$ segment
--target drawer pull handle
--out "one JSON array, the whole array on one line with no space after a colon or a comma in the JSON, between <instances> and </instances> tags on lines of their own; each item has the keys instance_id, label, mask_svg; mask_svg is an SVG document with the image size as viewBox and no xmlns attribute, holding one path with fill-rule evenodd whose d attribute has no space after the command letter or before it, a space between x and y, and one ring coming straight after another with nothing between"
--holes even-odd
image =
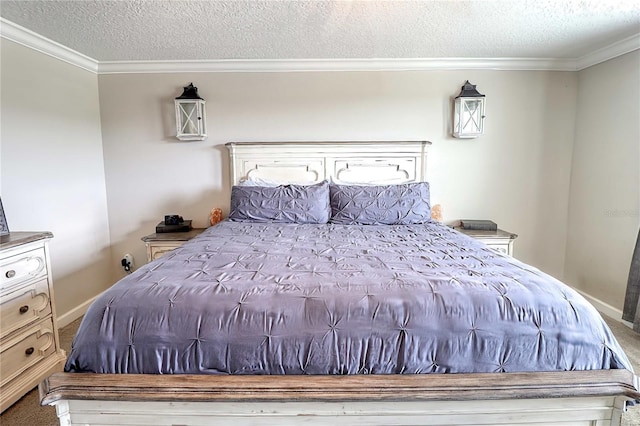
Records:
<instances>
[{"instance_id":1,"label":"drawer pull handle","mask_svg":"<svg viewBox=\"0 0 640 426\"><path fill-rule=\"evenodd\" d=\"M34 348L32 347L30 347L25 350L25 354L28 356L32 355L34 352Z\"/></svg>"},{"instance_id":2,"label":"drawer pull handle","mask_svg":"<svg viewBox=\"0 0 640 426\"><path fill-rule=\"evenodd\" d=\"M25 306L21 306L19 309L20 314L23 314L28 312L29 310L29 306L27 305L23 305Z\"/></svg>"},{"instance_id":3,"label":"drawer pull handle","mask_svg":"<svg viewBox=\"0 0 640 426\"><path fill-rule=\"evenodd\" d=\"M15 270L11 270L7 271L5 275L6 275L7 278L13 278L16 274Z\"/></svg>"}]
</instances>

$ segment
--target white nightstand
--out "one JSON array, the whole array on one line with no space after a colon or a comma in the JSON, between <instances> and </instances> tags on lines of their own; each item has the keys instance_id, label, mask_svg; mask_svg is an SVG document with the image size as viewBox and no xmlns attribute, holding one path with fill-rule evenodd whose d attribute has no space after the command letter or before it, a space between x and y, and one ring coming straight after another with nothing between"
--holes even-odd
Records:
<instances>
[{"instance_id":1,"label":"white nightstand","mask_svg":"<svg viewBox=\"0 0 640 426\"><path fill-rule=\"evenodd\" d=\"M499 252L513 256L513 247L514 241L517 237L517 234L499 229L495 231L472 230L464 229L460 227L454 227L455 230L469 236L482 242L491 248Z\"/></svg>"},{"instance_id":2,"label":"white nightstand","mask_svg":"<svg viewBox=\"0 0 640 426\"><path fill-rule=\"evenodd\" d=\"M141 240L144 241L147 248L147 254L149 262L162 256L166 253L174 249L179 247L191 239L203 232L206 228L195 228L187 232L155 233L142 237Z\"/></svg>"}]
</instances>

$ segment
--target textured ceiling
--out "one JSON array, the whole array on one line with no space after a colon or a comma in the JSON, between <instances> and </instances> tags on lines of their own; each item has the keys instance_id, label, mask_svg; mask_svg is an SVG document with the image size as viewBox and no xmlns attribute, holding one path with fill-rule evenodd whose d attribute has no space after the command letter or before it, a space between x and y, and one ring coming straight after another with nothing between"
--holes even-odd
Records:
<instances>
[{"instance_id":1,"label":"textured ceiling","mask_svg":"<svg viewBox=\"0 0 640 426\"><path fill-rule=\"evenodd\" d=\"M0 16L99 61L258 59L414 58L578 58L617 41L640 32L640 0L565 0L383 1L34 1L1 0Z\"/></svg>"}]
</instances>

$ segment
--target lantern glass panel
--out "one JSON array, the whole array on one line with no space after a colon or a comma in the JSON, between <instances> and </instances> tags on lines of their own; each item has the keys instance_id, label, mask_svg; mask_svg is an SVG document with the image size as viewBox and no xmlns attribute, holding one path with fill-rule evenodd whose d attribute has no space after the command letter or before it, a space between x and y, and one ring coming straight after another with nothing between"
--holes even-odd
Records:
<instances>
[{"instance_id":1,"label":"lantern glass panel","mask_svg":"<svg viewBox=\"0 0 640 426\"><path fill-rule=\"evenodd\" d=\"M176 114L177 138L181 140L203 140L207 137L205 121L205 100L175 100Z\"/></svg>"},{"instance_id":2,"label":"lantern glass panel","mask_svg":"<svg viewBox=\"0 0 640 426\"><path fill-rule=\"evenodd\" d=\"M479 99L465 99L462 103L462 113L461 120L462 132L467 133L480 133L481 129L482 112L481 111L482 101Z\"/></svg>"},{"instance_id":3,"label":"lantern glass panel","mask_svg":"<svg viewBox=\"0 0 640 426\"><path fill-rule=\"evenodd\" d=\"M187 134L198 134L198 116L197 105L194 103L179 103L180 113L180 133Z\"/></svg>"},{"instance_id":4,"label":"lantern glass panel","mask_svg":"<svg viewBox=\"0 0 640 426\"><path fill-rule=\"evenodd\" d=\"M199 132L203 137L203 138L207 136L206 121L205 119L206 115L205 101L199 101L198 104L199 111L198 112L198 126Z\"/></svg>"},{"instance_id":5,"label":"lantern glass panel","mask_svg":"<svg viewBox=\"0 0 640 426\"><path fill-rule=\"evenodd\" d=\"M485 98L459 98L461 97L455 99L454 122L453 137L464 138L473 138L483 134L484 108Z\"/></svg>"}]
</instances>

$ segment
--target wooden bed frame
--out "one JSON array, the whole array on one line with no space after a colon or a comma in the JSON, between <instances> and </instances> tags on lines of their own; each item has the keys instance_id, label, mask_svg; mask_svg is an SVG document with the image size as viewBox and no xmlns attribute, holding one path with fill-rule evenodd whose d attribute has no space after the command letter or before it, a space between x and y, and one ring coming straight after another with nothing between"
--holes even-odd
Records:
<instances>
[{"instance_id":1,"label":"wooden bed frame","mask_svg":"<svg viewBox=\"0 0 640 426\"><path fill-rule=\"evenodd\" d=\"M40 385L42 405L55 405L62 425L208 425L214 424L251 425L479 425L551 424L574 425L619 425L628 400L640 400L640 384L637 376L626 370L597 370L591 371L524 373L324 376L135 375L56 373ZM405 182L426 180L426 155L429 142L309 142L305 143L227 143L231 156L231 184L248 177L293 182L312 182L329 179L339 182Z\"/></svg>"}]
</instances>

